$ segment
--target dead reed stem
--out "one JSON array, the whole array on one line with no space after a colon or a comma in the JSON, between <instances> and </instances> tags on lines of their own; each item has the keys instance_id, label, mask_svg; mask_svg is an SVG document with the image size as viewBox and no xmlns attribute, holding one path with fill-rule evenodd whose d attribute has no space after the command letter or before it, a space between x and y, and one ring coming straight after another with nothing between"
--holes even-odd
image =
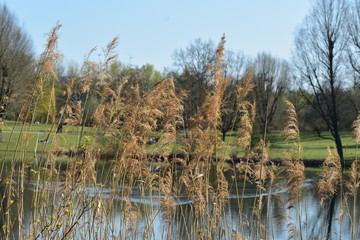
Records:
<instances>
[{"instance_id":1,"label":"dead reed stem","mask_svg":"<svg viewBox=\"0 0 360 240\"><path fill-rule=\"evenodd\" d=\"M299 236L300 239L303 239L303 235L302 212L301 204L302 194L304 186L305 174L305 167L301 158L300 132L296 110L293 104L289 101L285 101L287 108L287 122L283 132L285 136L285 141L288 143L292 143L292 147L287 151L286 150L285 155L289 160L285 162L286 170L286 178L287 180L285 185L287 189L289 196L287 200L288 209L295 208L297 217L298 224L290 223L289 234L295 238ZM300 227L298 232L296 228L297 224Z\"/></svg>"}]
</instances>

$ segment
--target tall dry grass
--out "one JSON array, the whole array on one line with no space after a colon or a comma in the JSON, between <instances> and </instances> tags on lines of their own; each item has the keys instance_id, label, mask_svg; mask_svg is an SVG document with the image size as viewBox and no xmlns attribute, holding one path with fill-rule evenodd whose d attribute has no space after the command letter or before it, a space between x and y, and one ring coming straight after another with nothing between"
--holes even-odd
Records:
<instances>
[{"instance_id":1,"label":"tall dry grass","mask_svg":"<svg viewBox=\"0 0 360 240\"><path fill-rule=\"evenodd\" d=\"M27 132L31 132L32 125L27 125L26 121L34 122L37 107L39 102L43 95L43 87L46 82L53 82L51 92L54 92L54 82L58 79L55 70L55 65L60 56L57 50L57 43L58 37L57 32L62 25L56 25L48 35L48 41L44 51L41 56L40 61L36 67L36 72L35 81L32 88L30 88L26 94L25 100L18 119L15 123L21 122L21 130L16 141L15 152L10 162L10 167L6 170L6 175L2 178L0 183L4 189L1 201L1 206L3 206L1 210L3 223L3 235L5 239L9 239L14 225L15 221L11 216L15 213L18 215L16 221L18 226L19 238L21 239L25 238L23 228L24 215L23 217L24 202L22 200L25 190L28 186L30 180L26 177L29 164L24 157L27 152L32 151L27 147L30 140L33 136ZM49 175L52 177L57 174L54 168L54 162L49 161L50 169ZM4 175L5 163L3 160L0 172L0 176ZM46 156L45 145L40 154L40 158ZM9 149L10 140L12 139L14 130L12 130L7 147ZM51 96L49 106L56 105ZM52 134L50 131L46 139L49 139ZM4 159L7 157L8 150L6 149ZM49 119L50 112L54 115L53 111L49 111L48 116ZM24 144L23 148L19 147ZM35 152L34 158L37 157ZM50 106L48 110L52 109ZM51 119L54 120L53 115Z\"/></svg>"},{"instance_id":2,"label":"tall dry grass","mask_svg":"<svg viewBox=\"0 0 360 240\"><path fill-rule=\"evenodd\" d=\"M274 205L284 200L273 191L282 180L280 176L281 169L271 163L269 152L270 143L263 139L258 143L252 143L253 127L255 122L256 103L248 100L254 86L252 82L253 70L248 72L237 89L237 109L240 119L237 134L237 145L246 153L240 162L220 154L227 146L222 142L220 129L223 107L224 93L230 81L224 74L223 63L226 36L222 37L216 52L217 60L215 66L209 66L213 73L212 85L201 107L191 120L191 128L187 130L189 138L184 138L179 131L183 125L183 101L187 96L184 92L176 93L173 79L164 79L156 83L145 93L140 92L140 85L136 82L129 88L124 88L130 77L116 79L109 73L111 64L116 58L117 37L103 51L104 60L93 62L89 60L94 50L90 51L78 73L66 81L64 94L65 102L61 108L60 116L55 115L54 83L58 80L55 69L56 63L61 55L57 52L58 24L49 35L48 43L37 67L38 71L34 85L21 112L22 129L15 154L11 160L9 169L2 163L0 177L6 171L5 177L1 179L2 194L1 203L3 239L154 239L158 219L161 218L161 238L166 239L230 239L275 239L274 217L288 223L288 237L296 239L308 239L303 233L308 231L303 215L306 204L302 197L304 189L305 168L301 158L300 132L295 108L290 102L286 102L288 119L284 132L290 149L283 155L289 160L285 163L285 176L286 198L280 213L274 216ZM52 126L46 140L56 139L56 129L63 122L77 126L80 132L74 149L75 155L67 159L65 164L56 163L56 156L44 147L30 161L25 158L25 153L34 150L19 146L23 142L27 143L36 136L29 134L31 127L27 122L36 119L36 110L45 82L51 82L52 88L47 120ZM318 185L322 204L337 192L342 181L339 171L340 162L331 150L324 164L323 180ZM353 163L350 180L345 183L349 193L344 196L353 200L352 227L353 240L357 237L356 203L359 183L358 162ZM253 201L246 205L244 200L248 186L256 187ZM100 101L93 115L88 111L91 96L96 96ZM84 136L85 123L92 118L94 136ZM149 151L148 138L155 132L159 137L156 147ZM31 207L34 211L28 220L24 217L25 207ZM26 189L32 192L31 203L24 202ZM233 216L230 212L230 201L239 211ZM294 210L295 220L289 217ZM106 156L111 158L105 161L100 160ZM149 164L153 159L157 164Z\"/></svg>"},{"instance_id":3,"label":"tall dry grass","mask_svg":"<svg viewBox=\"0 0 360 240\"><path fill-rule=\"evenodd\" d=\"M345 181L345 186L347 190L344 195L344 202L348 209L349 207L347 203L351 204L352 210L348 210L351 212L351 239L358 239L358 230L357 226L359 221L358 220L357 203L358 205L358 190L360 186L360 162L358 158L357 151L356 152L355 161L352 163L350 171L350 176L349 180ZM360 114L359 114L353 124L353 139L356 143L356 150L358 149L358 145L360 141ZM352 201L350 200L352 197Z\"/></svg>"},{"instance_id":4,"label":"tall dry grass","mask_svg":"<svg viewBox=\"0 0 360 240\"><path fill-rule=\"evenodd\" d=\"M285 162L286 180L285 186L287 187L288 198L287 201L287 209L295 209L296 213L296 218L294 223L291 219L287 219L289 223L288 224L289 237L295 239L307 239L307 237L303 236L303 222L302 209L303 205L306 209L306 203L302 204L302 197L304 188L305 174L305 167L301 157L300 131L299 126L296 110L293 104L289 101L285 101L287 108L287 122L283 132L285 136L285 141L293 145L285 152L285 156L290 160Z\"/></svg>"},{"instance_id":5,"label":"tall dry grass","mask_svg":"<svg viewBox=\"0 0 360 240\"><path fill-rule=\"evenodd\" d=\"M338 155L335 150L328 147L327 152L327 156L324 163L323 163L322 167L324 170L321 174L322 179L318 184L318 192L320 196L321 201L320 199L321 204L324 204L326 200L328 200L332 198L339 190L341 186L342 180L342 171L341 166L340 159Z\"/></svg>"}]
</instances>

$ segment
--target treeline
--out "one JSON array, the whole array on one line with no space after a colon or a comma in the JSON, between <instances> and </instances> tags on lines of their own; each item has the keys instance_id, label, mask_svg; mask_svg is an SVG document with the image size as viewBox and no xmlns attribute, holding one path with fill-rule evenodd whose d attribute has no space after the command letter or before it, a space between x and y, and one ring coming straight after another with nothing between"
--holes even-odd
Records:
<instances>
[{"instance_id":1,"label":"treeline","mask_svg":"<svg viewBox=\"0 0 360 240\"><path fill-rule=\"evenodd\" d=\"M307 99L316 98L310 91L305 94L299 88L294 78L294 71L291 67L290 63L285 60L277 58L267 53L259 53L255 59L251 59L240 52L225 51L224 75L232 80L226 90L223 106L224 110L222 131L236 130L238 126L238 120L241 113L237 111L236 89L250 70L254 71L252 82L255 86L253 91L248 100L256 102L257 110L256 125L259 131L265 129L265 124L270 129L283 129L285 110L283 100L288 98L296 106L301 122L301 129L305 130L324 131L328 130L326 125L308 102ZM187 48L176 51L173 56L174 64L164 72L157 71L153 65L133 66L124 64L118 61L111 62L108 71L90 80L90 94L75 94L70 101L78 102L84 105L87 96L86 110L89 114L84 123L90 127L93 123L93 114L100 102L101 82L107 82L109 78L118 83L126 76L127 80L123 87L125 93L138 84L142 95L163 78L173 78L177 92L185 91L187 95L184 101L184 111L185 127L189 127L194 114L202 104L205 97L212 88L214 78L213 73L209 67L215 64L216 58L216 44L211 41L205 41L198 39L189 44ZM64 66L57 62L55 70L57 77L54 83L56 103L54 112L58 114L66 100L66 88L72 79L79 79L90 69L76 64ZM359 103L358 99L359 91L358 84L355 80L349 87L340 88L338 94L339 102L344 105L339 123L342 130L349 130L358 110ZM46 123L48 112L54 108L48 105L51 97L52 81L45 83L36 116L36 121ZM19 116L25 91L18 92L15 88L16 95L7 110L6 118L13 121ZM97 67L102 64L93 62L94 71L101 71ZM73 88L75 93L81 86L75 84Z\"/></svg>"},{"instance_id":2,"label":"treeline","mask_svg":"<svg viewBox=\"0 0 360 240\"><path fill-rule=\"evenodd\" d=\"M252 72L251 83L254 89L247 97L247 101L256 103L256 116L253 123L255 136L261 137L270 129L283 129L285 120L284 98L290 101L294 104L299 117L301 130L315 131L319 134L323 131L330 131L342 158L342 145L340 135L340 130L350 130L359 110L360 75L360 1L318 0L295 33L295 45L292 62L275 57L267 52L260 53L254 58L247 57L241 52L226 50L222 67L223 75L230 81L224 93L222 101L222 123L220 129L224 140L228 131L239 129L239 120L243 113L239 108L238 90L248 73ZM183 116L184 122L182 128L187 129L191 127L192 119L199 109L208 93L214 88L214 71L209 67L217 65L216 46L213 42L197 39L191 42L187 47L174 51L172 64L163 72L158 71L150 64L134 66L121 63L114 51L117 44L116 38L109 44L101 55L105 58L97 62L90 61L92 51L82 64L63 65L56 45L48 46L39 60L35 60L30 39L24 30L18 24L15 18L3 4L0 8L0 107L0 118L15 120L22 116L21 110L29 94L27 90L41 78L43 84L36 96L37 103L34 115L25 120L46 123L57 120L61 124L84 125L93 126L96 121L96 112L100 103L104 103L104 91L115 91L120 85L122 89L119 100L126 102L135 88L140 96L146 95L151 88L165 78L170 78L174 80L176 92L183 96ZM112 101L110 93L107 100Z\"/></svg>"}]
</instances>

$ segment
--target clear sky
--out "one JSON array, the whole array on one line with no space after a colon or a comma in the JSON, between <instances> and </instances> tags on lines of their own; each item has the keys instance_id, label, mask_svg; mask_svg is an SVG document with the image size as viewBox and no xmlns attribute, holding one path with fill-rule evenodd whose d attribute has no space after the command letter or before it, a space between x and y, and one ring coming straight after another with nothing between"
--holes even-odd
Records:
<instances>
[{"instance_id":1,"label":"clear sky","mask_svg":"<svg viewBox=\"0 0 360 240\"><path fill-rule=\"evenodd\" d=\"M81 63L86 53L96 46L102 48L115 37L119 36L119 45L117 49L120 61L136 65L151 63L159 70L172 65L172 55L176 49L185 48L189 43L197 38L219 42L222 34L226 33L227 41L225 47L234 51L242 51L247 55L253 57L259 52L264 51L286 59L290 58L294 40L294 32L297 26L301 24L310 7L311 2L307 0L175 0L43 0L0 0L0 3L5 3L18 19L21 26L23 26L32 38L36 54L40 54L46 41L45 35L58 21L63 25L60 31L59 48L65 58L65 62L74 61Z\"/></svg>"}]
</instances>

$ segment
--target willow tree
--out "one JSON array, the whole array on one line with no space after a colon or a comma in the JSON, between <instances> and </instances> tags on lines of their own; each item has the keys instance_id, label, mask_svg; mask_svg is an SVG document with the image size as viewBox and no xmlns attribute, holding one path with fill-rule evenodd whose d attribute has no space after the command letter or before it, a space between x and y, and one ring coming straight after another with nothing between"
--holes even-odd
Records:
<instances>
[{"instance_id":1,"label":"willow tree","mask_svg":"<svg viewBox=\"0 0 360 240\"><path fill-rule=\"evenodd\" d=\"M15 17L8 9L5 5L0 5L0 124L3 124L2 120L5 115L8 105L15 94L21 94L22 90L24 89L31 78L32 70L32 62L33 58L32 45L29 37L22 27L17 23L17 19ZM0 131L0 141L2 140L1 129Z\"/></svg>"}]
</instances>

